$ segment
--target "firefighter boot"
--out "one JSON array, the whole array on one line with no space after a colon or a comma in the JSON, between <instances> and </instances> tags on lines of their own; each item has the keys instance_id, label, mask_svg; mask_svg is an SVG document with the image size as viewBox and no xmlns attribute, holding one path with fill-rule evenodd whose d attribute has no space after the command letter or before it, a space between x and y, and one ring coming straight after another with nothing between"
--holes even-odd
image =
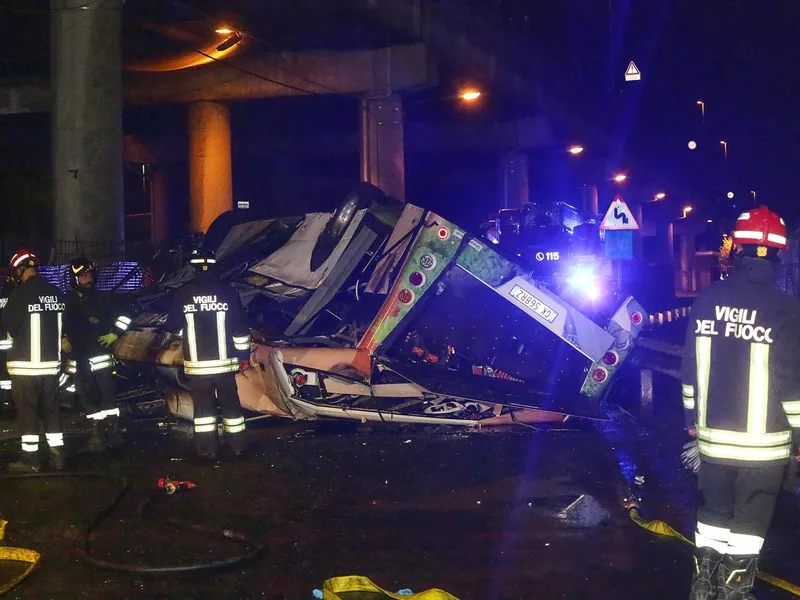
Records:
<instances>
[{"instance_id":1,"label":"firefighter boot","mask_svg":"<svg viewBox=\"0 0 800 600\"><path fill-rule=\"evenodd\" d=\"M116 416L106 417L105 441L108 448L112 450L119 450L123 445L120 423L120 418Z\"/></svg>"},{"instance_id":2,"label":"firefighter boot","mask_svg":"<svg viewBox=\"0 0 800 600\"><path fill-rule=\"evenodd\" d=\"M720 564L718 572L718 588L716 600L756 600L755 596L751 593L753 588L758 568L758 556L732 556L726 555Z\"/></svg>"},{"instance_id":3,"label":"firefighter boot","mask_svg":"<svg viewBox=\"0 0 800 600\"><path fill-rule=\"evenodd\" d=\"M41 468L40 460L37 452L21 452L19 460L18 460L9 464L7 467L8 472L12 474L23 474L38 473Z\"/></svg>"},{"instance_id":4,"label":"firefighter boot","mask_svg":"<svg viewBox=\"0 0 800 600\"><path fill-rule=\"evenodd\" d=\"M49 447L49 464L52 469L58 471L63 471L65 467L66 461L65 450L63 446Z\"/></svg>"},{"instance_id":5,"label":"firefighter boot","mask_svg":"<svg viewBox=\"0 0 800 600\"><path fill-rule=\"evenodd\" d=\"M105 420L97 419L91 419L90 432L90 437L86 444L80 449L79 454L100 454L106 451L105 430Z\"/></svg>"},{"instance_id":6,"label":"firefighter boot","mask_svg":"<svg viewBox=\"0 0 800 600\"><path fill-rule=\"evenodd\" d=\"M231 458L241 458L245 453L246 448L245 443L245 435L244 431L239 433L229 434L225 435L225 439L227 443L227 455Z\"/></svg>"},{"instance_id":7,"label":"firefighter boot","mask_svg":"<svg viewBox=\"0 0 800 600\"><path fill-rule=\"evenodd\" d=\"M694 554L695 570L693 575L692 584L690 595L690 600L716 600L717 597L718 569L723 557L720 553L713 549L708 547L700 547L695 550Z\"/></svg>"},{"instance_id":8,"label":"firefighter boot","mask_svg":"<svg viewBox=\"0 0 800 600\"><path fill-rule=\"evenodd\" d=\"M218 450L219 444L216 430L212 432L195 433L194 437L196 453L197 457L203 460L217 461L218 457Z\"/></svg>"}]
</instances>

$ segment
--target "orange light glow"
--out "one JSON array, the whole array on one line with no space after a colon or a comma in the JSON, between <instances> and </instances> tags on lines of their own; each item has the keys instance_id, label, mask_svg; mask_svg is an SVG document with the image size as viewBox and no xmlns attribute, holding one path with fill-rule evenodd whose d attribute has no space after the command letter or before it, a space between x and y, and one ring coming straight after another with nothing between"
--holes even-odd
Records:
<instances>
[{"instance_id":1,"label":"orange light glow","mask_svg":"<svg viewBox=\"0 0 800 600\"><path fill-rule=\"evenodd\" d=\"M573 146L568 149L568 150L570 154L577 155L583 152L584 148L581 146Z\"/></svg>"},{"instance_id":2,"label":"orange light glow","mask_svg":"<svg viewBox=\"0 0 800 600\"><path fill-rule=\"evenodd\" d=\"M621 173L619 174L618 174L613 177L613 181L619 183L623 182L627 179L627 175Z\"/></svg>"},{"instance_id":3,"label":"orange light glow","mask_svg":"<svg viewBox=\"0 0 800 600\"><path fill-rule=\"evenodd\" d=\"M226 35L232 34L234 32L232 29L226 28L222 28L214 30L217 34Z\"/></svg>"},{"instance_id":4,"label":"orange light glow","mask_svg":"<svg viewBox=\"0 0 800 600\"><path fill-rule=\"evenodd\" d=\"M662 192L660 192L655 195L655 199L660 200L665 198L666 196L666 194Z\"/></svg>"},{"instance_id":5,"label":"orange light glow","mask_svg":"<svg viewBox=\"0 0 800 600\"><path fill-rule=\"evenodd\" d=\"M460 95L460 98L465 101L470 102L477 100L481 96L481 92L473 89L463 91Z\"/></svg>"}]
</instances>

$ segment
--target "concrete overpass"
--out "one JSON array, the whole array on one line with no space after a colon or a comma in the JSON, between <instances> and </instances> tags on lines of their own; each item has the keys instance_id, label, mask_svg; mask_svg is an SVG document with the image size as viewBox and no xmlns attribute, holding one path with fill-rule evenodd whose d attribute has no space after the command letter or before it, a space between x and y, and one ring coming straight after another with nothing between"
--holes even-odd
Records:
<instances>
[{"instance_id":1,"label":"concrete overpass","mask_svg":"<svg viewBox=\"0 0 800 600\"><path fill-rule=\"evenodd\" d=\"M123 244L122 171L123 137L121 123L122 104L189 103L189 146L191 222L194 229L203 231L218 214L232 207L230 123L225 101L309 94L345 94L361 96L361 177L401 200L405 197L402 93L437 85L439 69L458 69L487 86L513 88L535 111L554 106L538 86L536 72L520 60L507 60L507 47L501 59L495 49L504 37L488 27L471 27L454 19L453 6L421 0L355 0L341 3L386 30L389 46L344 50L297 50L265 53L256 51L255 44L233 57L210 61L206 65L168 72L134 72L123 75L121 53L122 0L110 0L86 6L84 0L51 0L54 11L51 30L54 61L52 81L19 81L0 86L0 114L53 111L52 130L56 236L60 244L76 242L74 252L88 251L95 255L119 255ZM489 139L499 148L536 147L548 143L547 125L540 121L514 122L494 128ZM511 184L506 187L526 196L524 155L514 153L506 163ZM451 138L469 144L475 133L455 131Z\"/></svg>"}]
</instances>

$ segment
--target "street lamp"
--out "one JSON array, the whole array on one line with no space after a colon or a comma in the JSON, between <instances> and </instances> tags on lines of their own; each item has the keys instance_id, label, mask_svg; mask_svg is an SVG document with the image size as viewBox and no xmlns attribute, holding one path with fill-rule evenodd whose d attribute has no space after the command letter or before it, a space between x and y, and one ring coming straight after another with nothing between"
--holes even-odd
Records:
<instances>
[{"instance_id":1,"label":"street lamp","mask_svg":"<svg viewBox=\"0 0 800 600\"><path fill-rule=\"evenodd\" d=\"M214 31L218 34L224 35L228 35L234 33L232 29L224 27L217 29Z\"/></svg>"},{"instance_id":2,"label":"street lamp","mask_svg":"<svg viewBox=\"0 0 800 600\"><path fill-rule=\"evenodd\" d=\"M577 155L581 154L584 150L583 146L576 145L575 146L571 146L568 150L569 153L573 155Z\"/></svg>"},{"instance_id":3,"label":"street lamp","mask_svg":"<svg viewBox=\"0 0 800 600\"><path fill-rule=\"evenodd\" d=\"M704 124L705 112L705 105L704 101L700 100L697 100L697 104L701 107L701 115L703 124Z\"/></svg>"},{"instance_id":4,"label":"street lamp","mask_svg":"<svg viewBox=\"0 0 800 600\"><path fill-rule=\"evenodd\" d=\"M734 192L731 191L727 193L727 198L729 199L733 199L735 196Z\"/></svg>"},{"instance_id":5,"label":"street lamp","mask_svg":"<svg viewBox=\"0 0 800 600\"><path fill-rule=\"evenodd\" d=\"M460 93L459 97L463 100L467 102L471 102L477 100L481 96L481 92L477 90L473 89L466 89Z\"/></svg>"},{"instance_id":6,"label":"street lamp","mask_svg":"<svg viewBox=\"0 0 800 600\"><path fill-rule=\"evenodd\" d=\"M620 183L624 182L627 178L627 175L621 173L614 175L613 179L616 183Z\"/></svg>"},{"instance_id":7,"label":"street lamp","mask_svg":"<svg viewBox=\"0 0 800 600\"><path fill-rule=\"evenodd\" d=\"M660 192L654 195L656 200L661 200L665 198L666 196L667 195L663 192Z\"/></svg>"},{"instance_id":8,"label":"street lamp","mask_svg":"<svg viewBox=\"0 0 800 600\"><path fill-rule=\"evenodd\" d=\"M687 145L690 150L694 150L697 148L697 144L696 141L692 140L690 140Z\"/></svg>"},{"instance_id":9,"label":"street lamp","mask_svg":"<svg viewBox=\"0 0 800 600\"><path fill-rule=\"evenodd\" d=\"M686 218L688 213L690 213L693 209L693 207L691 206L684 206L682 210L683 210L683 218Z\"/></svg>"},{"instance_id":10,"label":"street lamp","mask_svg":"<svg viewBox=\"0 0 800 600\"><path fill-rule=\"evenodd\" d=\"M757 202L756 191L752 190L750 192L752 195L754 203L756 203Z\"/></svg>"},{"instance_id":11,"label":"street lamp","mask_svg":"<svg viewBox=\"0 0 800 600\"><path fill-rule=\"evenodd\" d=\"M726 141L725 140L721 140L720 143L723 146L724 150L724 156L726 161L727 161L728 155L728 146Z\"/></svg>"}]
</instances>

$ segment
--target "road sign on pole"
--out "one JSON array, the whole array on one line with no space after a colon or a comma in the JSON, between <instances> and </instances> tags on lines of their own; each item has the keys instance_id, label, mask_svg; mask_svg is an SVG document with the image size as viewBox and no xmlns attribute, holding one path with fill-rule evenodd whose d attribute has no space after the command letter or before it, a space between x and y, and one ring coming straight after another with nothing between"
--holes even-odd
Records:
<instances>
[{"instance_id":1,"label":"road sign on pole","mask_svg":"<svg viewBox=\"0 0 800 600\"><path fill-rule=\"evenodd\" d=\"M625 72L625 81L637 81L641 80L641 72L632 60L628 66Z\"/></svg>"},{"instance_id":2,"label":"road sign on pole","mask_svg":"<svg viewBox=\"0 0 800 600\"><path fill-rule=\"evenodd\" d=\"M605 252L608 259L615 260L633 260L633 230L607 230L605 234Z\"/></svg>"},{"instance_id":3,"label":"road sign on pole","mask_svg":"<svg viewBox=\"0 0 800 600\"><path fill-rule=\"evenodd\" d=\"M620 231L629 230L629 231L638 230L639 226L627 204L618 196L612 202L600 225L600 229Z\"/></svg>"}]
</instances>

